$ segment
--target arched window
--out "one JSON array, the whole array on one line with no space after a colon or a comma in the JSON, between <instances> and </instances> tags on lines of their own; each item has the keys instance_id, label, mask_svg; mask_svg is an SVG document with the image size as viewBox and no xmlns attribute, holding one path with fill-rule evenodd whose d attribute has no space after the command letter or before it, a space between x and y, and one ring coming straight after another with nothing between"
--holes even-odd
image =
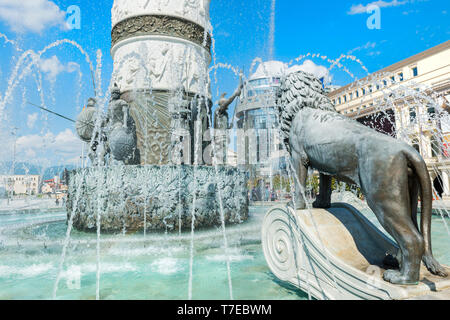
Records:
<instances>
[{"instance_id":1,"label":"arched window","mask_svg":"<svg viewBox=\"0 0 450 320\"><path fill-rule=\"evenodd\" d=\"M430 139L431 149L432 157L438 157L440 154L440 144L438 140L435 135L432 135Z\"/></svg>"}]
</instances>

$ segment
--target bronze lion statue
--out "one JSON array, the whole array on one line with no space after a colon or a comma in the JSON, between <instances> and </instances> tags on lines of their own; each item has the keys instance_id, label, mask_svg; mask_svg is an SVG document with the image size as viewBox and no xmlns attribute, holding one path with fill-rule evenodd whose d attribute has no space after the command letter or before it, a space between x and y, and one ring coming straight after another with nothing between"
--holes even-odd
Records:
<instances>
[{"instance_id":1,"label":"bronze lion statue","mask_svg":"<svg viewBox=\"0 0 450 320\"><path fill-rule=\"evenodd\" d=\"M292 157L292 163L296 172L296 193L294 201L296 209L304 209L306 204L303 191L306 184L308 167L320 171L320 192L313 204L314 208L329 208L331 203L331 187L332 177L344 182L359 186L366 199L368 204L381 224L395 240L400 248L397 257L399 270L386 270L383 276L384 280L397 284L417 284L420 276L420 265L422 260L430 273L444 277L448 276L445 270L433 257L431 242L432 188L426 164L418 152L407 144L369 128L355 121L337 113L329 98L324 93L321 82L312 75L300 71L287 75L283 80L277 102L284 141ZM419 193L421 198L421 216L419 229L417 215L418 199Z\"/></svg>"}]
</instances>

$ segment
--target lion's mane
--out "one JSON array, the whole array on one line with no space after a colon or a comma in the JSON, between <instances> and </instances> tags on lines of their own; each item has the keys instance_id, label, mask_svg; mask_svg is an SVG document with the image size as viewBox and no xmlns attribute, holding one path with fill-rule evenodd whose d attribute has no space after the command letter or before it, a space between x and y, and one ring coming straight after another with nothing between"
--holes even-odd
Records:
<instances>
[{"instance_id":1,"label":"lion's mane","mask_svg":"<svg viewBox=\"0 0 450 320\"><path fill-rule=\"evenodd\" d=\"M326 95L321 81L312 75L302 71L296 71L298 72L291 73L282 79L279 95L277 101L279 116L281 123L280 127L286 146L290 152L289 140L289 136L292 125L292 122L299 111L306 107L334 112L336 111L331 101Z\"/></svg>"}]
</instances>

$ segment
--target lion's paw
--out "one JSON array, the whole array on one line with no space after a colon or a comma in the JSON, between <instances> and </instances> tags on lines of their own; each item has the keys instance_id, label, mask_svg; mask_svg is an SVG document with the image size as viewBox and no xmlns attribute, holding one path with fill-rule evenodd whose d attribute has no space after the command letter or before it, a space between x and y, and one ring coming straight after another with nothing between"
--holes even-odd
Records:
<instances>
[{"instance_id":1,"label":"lion's paw","mask_svg":"<svg viewBox=\"0 0 450 320\"><path fill-rule=\"evenodd\" d=\"M417 280L413 280L406 276L401 273L400 271L396 270L388 270L384 272L383 277L384 280L393 284L404 285L417 285L418 281Z\"/></svg>"},{"instance_id":2,"label":"lion's paw","mask_svg":"<svg viewBox=\"0 0 450 320\"><path fill-rule=\"evenodd\" d=\"M449 275L448 274L444 268L431 256L424 256L423 259L423 261L428 270L433 274L442 277L446 277Z\"/></svg>"}]
</instances>

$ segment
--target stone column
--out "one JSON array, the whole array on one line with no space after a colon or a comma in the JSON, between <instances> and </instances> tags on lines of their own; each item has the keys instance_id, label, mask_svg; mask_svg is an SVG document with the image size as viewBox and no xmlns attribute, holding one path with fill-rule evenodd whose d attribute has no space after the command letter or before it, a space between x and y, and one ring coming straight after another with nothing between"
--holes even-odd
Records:
<instances>
[{"instance_id":1,"label":"stone column","mask_svg":"<svg viewBox=\"0 0 450 320\"><path fill-rule=\"evenodd\" d=\"M206 101L206 106L210 107L211 94L207 81L208 77L207 73L211 58L211 38L208 32L209 24L209 0L115 0L112 12L112 47L111 52L114 62L113 79L124 93L123 97L130 105L130 111L136 122L138 140L137 144L141 155L141 164L168 164L169 158L171 117L168 108L168 102L178 88L183 87L187 97L191 100L195 97L199 101ZM192 131L195 124L191 123Z\"/></svg>"}]
</instances>

